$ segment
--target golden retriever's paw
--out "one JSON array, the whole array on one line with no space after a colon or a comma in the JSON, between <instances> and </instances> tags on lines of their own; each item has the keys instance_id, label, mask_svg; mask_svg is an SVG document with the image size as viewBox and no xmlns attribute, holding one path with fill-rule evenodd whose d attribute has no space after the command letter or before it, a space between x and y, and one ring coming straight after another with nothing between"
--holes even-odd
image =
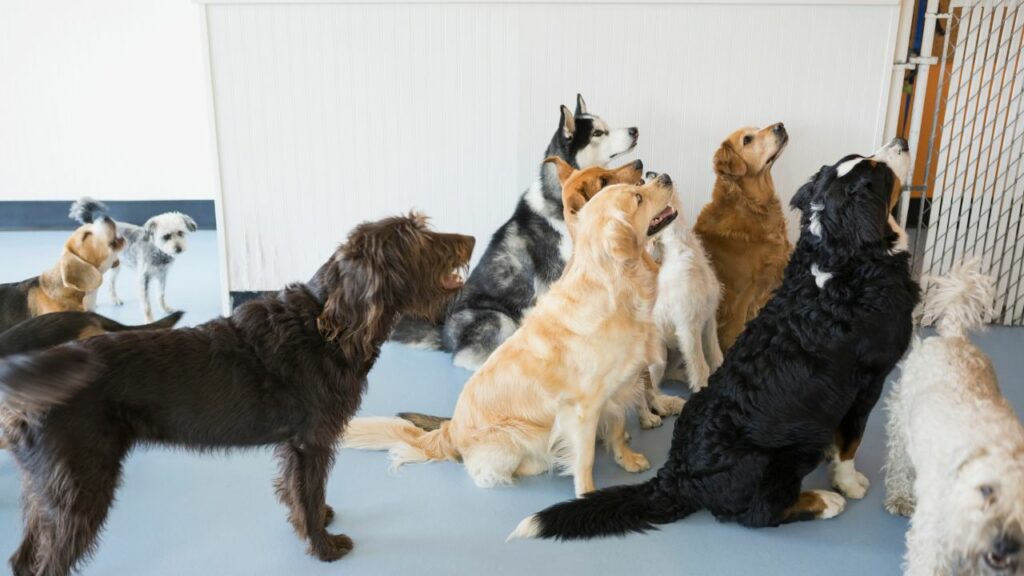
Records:
<instances>
[{"instance_id":1,"label":"golden retriever's paw","mask_svg":"<svg viewBox=\"0 0 1024 576\"><path fill-rule=\"evenodd\" d=\"M652 411L661 416L668 416L680 414L685 403L684 399L680 397L664 394L656 394L651 404Z\"/></svg>"},{"instance_id":2,"label":"golden retriever's paw","mask_svg":"<svg viewBox=\"0 0 1024 576\"><path fill-rule=\"evenodd\" d=\"M662 424L662 418L656 414L650 412L646 414L642 413L639 414L639 422L642 429L651 429L660 427Z\"/></svg>"},{"instance_id":3,"label":"golden retriever's paw","mask_svg":"<svg viewBox=\"0 0 1024 576\"><path fill-rule=\"evenodd\" d=\"M626 472L636 473L648 470L651 466L647 458L641 453L629 451L616 456L616 461Z\"/></svg>"}]
</instances>

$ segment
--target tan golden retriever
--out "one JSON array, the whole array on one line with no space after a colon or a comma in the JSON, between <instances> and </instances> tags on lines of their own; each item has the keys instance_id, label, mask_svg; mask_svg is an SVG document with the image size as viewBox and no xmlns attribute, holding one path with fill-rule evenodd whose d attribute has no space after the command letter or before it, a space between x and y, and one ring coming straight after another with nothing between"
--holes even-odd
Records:
<instances>
[{"instance_id":1,"label":"tan golden retriever","mask_svg":"<svg viewBox=\"0 0 1024 576\"><path fill-rule=\"evenodd\" d=\"M788 136L781 122L764 128L748 127L737 130L724 140L714 156L713 162L716 179L711 202L701 211L694 228L706 251L723 289L722 298L718 310L718 337L723 353L731 346L748 321L756 316L775 288L781 284L783 274L792 246L788 239L785 220L780 202L775 192L771 169L788 142Z\"/></svg>"},{"instance_id":2,"label":"tan golden retriever","mask_svg":"<svg viewBox=\"0 0 1024 576\"><path fill-rule=\"evenodd\" d=\"M489 487L511 484L516 476L536 475L558 467L573 476L576 496L594 490L592 474L596 439L599 432L620 466L634 473L650 468L647 458L629 448L625 431L625 409L636 402L638 374L652 362L660 345L652 319L658 273L645 256L646 241L666 227L677 215L669 205L672 194L671 178L663 176L646 185L612 185L595 196L578 211L574 252L563 274L537 302L517 332L504 342L464 386L451 420L428 432L400 418L354 418L343 439L344 446L362 449L390 450L394 465L434 460L461 460L478 486Z\"/></svg>"}]
</instances>

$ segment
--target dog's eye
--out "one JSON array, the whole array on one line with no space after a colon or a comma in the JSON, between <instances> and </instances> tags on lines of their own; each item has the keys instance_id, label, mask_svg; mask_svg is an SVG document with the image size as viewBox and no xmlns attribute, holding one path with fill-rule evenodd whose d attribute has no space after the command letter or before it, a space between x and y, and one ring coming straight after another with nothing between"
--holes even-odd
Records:
<instances>
[{"instance_id":1,"label":"dog's eye","mask_svg":"<svg viewBox=\"0 0 1024 576\"><path fill-rule=\"evenodd\" d=\"M601 137L607 134L607 131L599 130L595 130L592 135L594 137Z\"/></svg>"},{"instance_id":2,"label":"dog's eye","mask_svg":"<svg viewBox=\"0 0 1024 576\"><path fill-rule=\"evenodd\" d=\"M184 237L184 232L179 231L178 233L177 231L177 236L182 237Z\"/></svg>"},{"instance_id":3,"label":"dog's eye","mask_svg":"<svg viewBox=\"0 0 1024 576\"><path fill-rule=\"evenodd\" d=\"M643 201L643 197L640 193L636 193L635 196L636 199L638 203L638 205L641 205Z\"/></svg>"},{"instance_id":4,"label":"dog's eye","mask_svg":"<svg viewBox=\"0 0 1024 576\"><path fill-rule=\"evenodd\" d=\"M991 497L994 493L994 488L990 485L983 485L979 487L980 494L986 499Z\"/></svg>"},{"instance_id":5,"label":"dog's eye","mask_svg":"<svg viewBox=\"0 0 1024 576\"><path fill-rule=\"evenodd\" d=\"M748 145L752 142L753 138L752 136L748 135L747 135L743 138L742 142L744 146Z\"/></svg>"},{"instance_id":6,"label":"dog's eye","mask_svg":"<svg viewBox=\"0 0 1024 576\"><path fill-rule=\"evenodd\" d=\"M161 238L165 241L171 240L172 236L171 234L166 234Z\"/></svg>"}]
</instances>

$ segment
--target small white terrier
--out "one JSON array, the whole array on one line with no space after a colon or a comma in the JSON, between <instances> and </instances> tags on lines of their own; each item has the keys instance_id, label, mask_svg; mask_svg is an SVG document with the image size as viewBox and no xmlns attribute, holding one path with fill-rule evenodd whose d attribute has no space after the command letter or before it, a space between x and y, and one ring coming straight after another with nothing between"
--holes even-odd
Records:
<instances>
[{"instance_id":1,"label":"small white terrier","mask_svg":"<svg viewBox=\"0 0 1024 576\"><path fill-rule=\"evenodd\" d=\"M906 574L923 576L950 575L1024 575L1024 428L1001 393L989 358L967 339L968 331L981 328L990 313L993 296L992 280L970 264L964 264L945 277L932 280L923 305L923 323L937 322L938 336L916 341L903 366L902 376L889 397L888 454L886 465L886 507L892 514L913 515L907 537Z\"/></svg>"},{"instance_id":2,"label":"small white terrier","mask_svg":"<svg viewBox=\"0 0 1024 576\"><path fill-rule=\"evenodd\" d=\"M661 425L661 416L679 414L685 402L682 398L661 393L659 387L666 375L674 379L683 375L692 391L698 391L707 385L709 376L721 365L723 358L717 335L716 311L721 297L721 286L709 262L703 246L680 216L653 241L652 252L655 260L660 263L657 298L653 313L663 346L659 359L643 375L644 397L639 410L639 419L642 428L653 428ZM681 203L676 193L672 200L672 205L679 211ZM648 172L644 178L648 181L657 177L657 172ZM677 369L685 361L685 373L680 373Z\"/></svg>"}]
</instances>

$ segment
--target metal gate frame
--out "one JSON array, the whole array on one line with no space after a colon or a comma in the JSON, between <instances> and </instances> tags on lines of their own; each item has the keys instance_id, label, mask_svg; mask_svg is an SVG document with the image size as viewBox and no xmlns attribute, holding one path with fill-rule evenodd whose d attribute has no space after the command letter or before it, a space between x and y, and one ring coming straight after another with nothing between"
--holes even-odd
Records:
<instances>
[{"instance_id":1,"label":"metal gate frame","mask_svg":"<svg viewBox=\"0 0 1024 576\"><path fill-rule=\"evenodd\" d=\"M1024 109L1024 0L927 0L920 32L920 55L894 64L894 72L915 71L916 79L906 135L913 152L918 152L923 126L930 126L923 172L906 185L900 203L899 221L910 232L914 273L924 276L944 274L961 260L975 257L996 282L993 323L1024 326L1024 228L1021 224L1024 201L1024 123L1019 121ZM925 98L930 74L938 75L934 112L925 118ZM909 46L908 22L918 11L910 1L911 14L904 14L899 39ZM916 209L911 212L911 192L921 193ZM924 184L910 187L916 179Z\"/></svg>"}]
</instances>

